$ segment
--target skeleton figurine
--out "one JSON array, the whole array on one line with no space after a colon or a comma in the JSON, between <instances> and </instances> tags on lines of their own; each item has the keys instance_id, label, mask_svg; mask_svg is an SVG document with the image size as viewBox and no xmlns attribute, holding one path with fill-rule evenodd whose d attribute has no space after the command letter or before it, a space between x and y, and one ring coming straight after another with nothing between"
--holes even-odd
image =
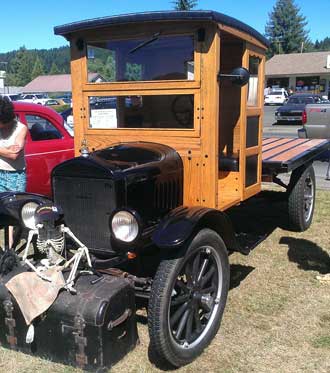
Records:
<instances>
[{"instance_id":1,"label":"skeleton figurine","mask_svg":"<svg viewBox=\"0 0 330 373\"><path fill-rule=\"evenodd\" d=\"M79 264L84 257L89 268L88 273L93 273L91 261L88 248L72 233L70 229L62 224L55 224L60 220L62 213L60 209L54 205L40 205L35 212L35 216L36 228L29 231L27 242L23 256L23 260L32 270L36 272L38 276L47 281L53 282L44 272L51 268L57 268L60 272L67 268L71 267L70 273L65 283L64 287L71 292L75 293L74 284L77 275ZM40 252L46 254L46 258L41 260L39 267L35 267L27 257L30 244L35 235L37 235L37 247ZM73 255L68 261L65 256L65 235L68 235L78 246Z\"/></svg>"}]
</instances>

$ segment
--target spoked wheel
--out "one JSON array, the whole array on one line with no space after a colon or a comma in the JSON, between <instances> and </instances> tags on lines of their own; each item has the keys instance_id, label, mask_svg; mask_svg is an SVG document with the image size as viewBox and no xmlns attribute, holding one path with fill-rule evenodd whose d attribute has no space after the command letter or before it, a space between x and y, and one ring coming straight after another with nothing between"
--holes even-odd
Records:
<instances>
[{"instance_id":1,"label":"spoked wheel","mask_svg":"<svg viewBox=\"0 0 330 373\"><path fill-rule=\"evenodd\" d=\"M313 218L315 199L315 191L316 187L315 182L315 175L313 167L311 165L306 167L302 166L293 172L291 178L289 188L288 207L289 219L292 229L296 231L303 231L309 228Z\"/></svg>"},{"instance_id":2,"label":"spoked wheel","mask_svg":"<svg viewBox=\"0 0 330 373\"><path fill-rule=\"evenodd\" d=\"M158 356L172 365L177 367L187 364L196 358L210 342L219 328L228 293L229 279L229 268L227 251L222 240L213 230L204 229L195 236L183 257L161 261L153 283L149 304L148 319L151 346Z\"/></svg>"}]
</instances>

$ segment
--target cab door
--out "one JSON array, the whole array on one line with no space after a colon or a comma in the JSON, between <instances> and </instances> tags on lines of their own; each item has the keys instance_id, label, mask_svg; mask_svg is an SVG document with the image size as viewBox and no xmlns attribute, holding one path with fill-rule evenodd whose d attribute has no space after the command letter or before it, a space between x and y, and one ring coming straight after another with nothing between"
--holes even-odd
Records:
<instances>
[{"instance_id":1,"label":"cab door","mask_svg":"<svg viewBox=\"0 0 330 373\"><path fill-rule=\"evenodd\" d=\"M243 59L243 66L249 70L250 74L249 83L242 88L241 104L242 108L242 121L241 142L240 147L241 149L240 164L242 187L242 194L241 199L244 200L259 192L261 189L262 165L262 134L263 112L264 71L265 59L264 55L259 52L257 47L247 44Z\"/></svg>"}]
</instances>

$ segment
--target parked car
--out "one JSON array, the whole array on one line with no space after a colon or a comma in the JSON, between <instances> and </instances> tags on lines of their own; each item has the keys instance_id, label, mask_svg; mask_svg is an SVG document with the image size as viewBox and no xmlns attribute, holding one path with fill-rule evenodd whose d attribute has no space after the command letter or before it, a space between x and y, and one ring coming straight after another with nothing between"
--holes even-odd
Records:
<instances>
[{"instance_id":1,"label":"parked car","mask_svg":"<svg viewBox=\"0 0 330 373\"><path fill-rule=\"evenodd\" d=\"M290 96L286 104L276 110L275 114L275 118L278 124L288 122L300 124L304 121L303 115L306 105L309 104L318 103L322 101L321 96L314 94L295 94Z\"/></svg>"},{"instance_id":2,"label":"parked car","mask_svg":"<svg viewBox=\"0 0 330 373\"><path fill-rule=\"evenodd\" d=\"M57 98L55 99L49 99L45 102L45 106L48 106L54 109L55 111L60 112L67 109L69 106L70 108L70 104L65 103L63 99L59 99Z\"/></svg>"},{"instance_id":3,"label":"parked car","mask_svg":"<svg viewBox=\"0 0 330 373\"><path fill-rule=\"evenodd\" d=\"M52 107L57 106L61 106L65 105L65 102L61 99L48 99L45 103L46 106L50 106Z\"/></svg>"},{"instance_id":4,"label":"parked car","mask_svg":"<svg viewBox=\"0 0 330 373\"><path fill-rule=\"evenodd\" d=\"M64 127L64 122L62 117L52 109L36 104L14 102L14 109L19 120L28 126L28 131L25 149L27 168L27 191L51 196L50 174L52 170L57 164L74 157L74 145L73 138Z\"/></svg>"},{"instance_id":5,"label":"parked car","mask_svg":"<svg viewBox=\"0 0 330 373\"><path fill-rule=\"evenodd\" d=\"M303 128L298 130L298 135L300 138L317 139L324 139L322 138L330 139L330 103L327 99L317 104L307 104L303 116ZM330 151L326 151L321 156L321 160L330 160Z\"/></svg>"},{"instance_id":6,"label":"parked car","mask_svg":"<svg viewBox=\"0 0 330 373\"><path fill-rule=\"evenodd\" d=\"M73 106L72 105L72 99L69 97L59 97L55 99L59 99L62 100L65 104Z\"/></svg>"},{"instance_id":7,"label":"parked car","mask_svg":"<svg viewBox=\"0 0 330 373\"><path fill-rule=\"evenodd\" d=\"M45 104L49 98L46 94L24 94L21 99L18 100L21 101L29 103L33 103L42 105L46 105Z\"/></svg>"},{"instance_id":8,"label":"parked car","mask_svg":"<svg viewBox=\"0 0 330 373\"><path fill-rule=\"evenodd\" d=\"M281 89L274 89L265 96L265 100L264 101L265 105L282 105L285 103L289 96L287 92L284 88L279 88Z\"/></svg>"},{"instance_id":9,"label":"parked car","mask_svg":"<svg viewBox=\"0 0 330 373\"><path fill-rule=\"evenodd\" d=\"M20 94L2 94L3 97L7 97L12 101L17 101L21 99L22 97L22 95Z\"/></svg>"}]
</instances>

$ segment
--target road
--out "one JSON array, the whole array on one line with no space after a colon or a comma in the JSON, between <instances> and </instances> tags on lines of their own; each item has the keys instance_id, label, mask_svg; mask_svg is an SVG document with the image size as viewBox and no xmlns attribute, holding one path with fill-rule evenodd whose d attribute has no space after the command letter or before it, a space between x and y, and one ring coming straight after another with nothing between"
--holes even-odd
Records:
<instances>
[{"instance_id":1,"label":"road","mask_svg":"<svg viewBox=\"0 0 330 373\"><path fill-rule=\"evenodd\" d=\"M263 133L264 137L269 137L273 136L277 137L297 137L297 130L303 126L299 125L277 125L275 120L275 116L274 114L278 106L264 106L264 116ZM325 180L326 170L327 172L328 163L324 162L320 162L316 161L314 164L317 186L319 188L326 189L330 189L330 181Z\"/></svg>"}]
</instances>

